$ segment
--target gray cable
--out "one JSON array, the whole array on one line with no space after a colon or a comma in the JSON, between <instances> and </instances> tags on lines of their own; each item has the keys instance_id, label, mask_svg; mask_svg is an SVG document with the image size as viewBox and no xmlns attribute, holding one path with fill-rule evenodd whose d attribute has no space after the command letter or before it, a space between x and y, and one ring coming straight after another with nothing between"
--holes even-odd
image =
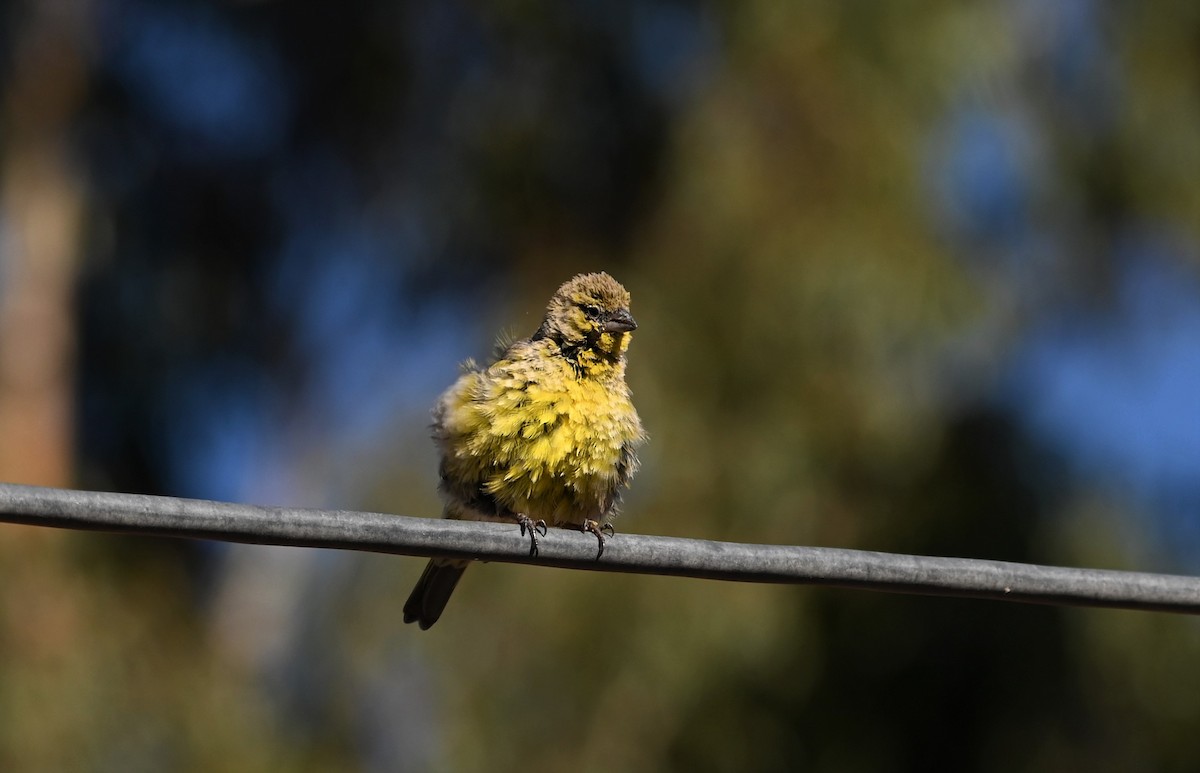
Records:
<instances>
[{"instance_id":1,"label":"gray cable","mask_svg":"<svg viewBox=\"0 0 1200 773\"><path fill-rule=\"evenodd\" d=\"M257 506L166 497L45 488L0 483L0 522L145 535L223 540L235 542L346 549L416 556L445 556L576 569L666 575L746 582L807 584L906 593L983 598L1050 604L1106 607L1200 614L1200 577L1046 566L974 559L917 556L844 549L744 544L617 533L608 542L599 560L593 535L556 529L540 540L540 555L528 556L529 541L512 525L450 521L362 512Z\"/></svg>"}]
</instances>

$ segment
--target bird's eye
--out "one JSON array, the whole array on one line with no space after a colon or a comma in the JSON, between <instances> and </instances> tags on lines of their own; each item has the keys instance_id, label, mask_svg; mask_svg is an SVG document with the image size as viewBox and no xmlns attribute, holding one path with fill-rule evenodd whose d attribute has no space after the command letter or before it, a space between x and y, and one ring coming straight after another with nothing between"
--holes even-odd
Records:
<instances>
[{"instance_id":1,"label":"bird's eye","mask_svg":"<svg viewBox=\"0 0 1200 773\"><path fill-rule=\"evenodd\" d=\"M601 314L601 310L597 305L591 304L583 304L581 307L587 317L594 319L598 319Z\"/></svg>"}]
</instances>

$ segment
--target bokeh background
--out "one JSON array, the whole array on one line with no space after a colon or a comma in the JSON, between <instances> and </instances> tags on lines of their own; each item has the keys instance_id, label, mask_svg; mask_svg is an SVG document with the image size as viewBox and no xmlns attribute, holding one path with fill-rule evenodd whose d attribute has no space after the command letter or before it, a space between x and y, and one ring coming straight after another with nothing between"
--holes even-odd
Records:
<instances>
[{"instance_id":1,"label":"bokeh background","mask_svg":"<svg viewBox=\"0 0 1200 773\"><path fill-rule=\"evenodd\" d=\"M486 354L497 331L533 332L548 294L576 271L607 269L630 288L640 326L631 350L630 381L651 438L619 531L1200 574L1200 6L1189 2L683 2L679 0L317 3L116 0L22 1L0 7L0 479L34 484L438 516L428 410L464 358ZM0 525L0 768L7 771L436 770L1194 771L1200 768L1200 625L1192 618L487 565L469 572L446 617L428 633L400 624L399 607L424 563L419 559L72 533Z\"/></svg>"}]
</instances>

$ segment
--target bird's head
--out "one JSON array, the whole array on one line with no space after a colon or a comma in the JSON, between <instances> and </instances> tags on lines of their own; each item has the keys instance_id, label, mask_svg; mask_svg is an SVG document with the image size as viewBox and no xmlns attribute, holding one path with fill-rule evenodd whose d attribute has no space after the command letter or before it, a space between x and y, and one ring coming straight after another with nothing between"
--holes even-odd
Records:
<instances>
[{"instance_id":1,"label":"bird's head","mask_svg":"<svg viewBox=\"0 0 1200 773\"><path fill-rule=\"evenodd\" d=\"M606 272L576 275L560 287L551 299L543 322L536 337L552 339L566 350L588 353L607 359L620 359L628 346L630 333L638 326L630 312L630 296L627 290Z\"/></svg>"}]
</instances>

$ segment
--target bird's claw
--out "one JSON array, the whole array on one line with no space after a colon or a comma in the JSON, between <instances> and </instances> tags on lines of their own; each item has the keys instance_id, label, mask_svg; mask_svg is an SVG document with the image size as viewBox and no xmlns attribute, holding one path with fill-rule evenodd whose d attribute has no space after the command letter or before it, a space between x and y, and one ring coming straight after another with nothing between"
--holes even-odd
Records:
<instances>
[{"instance_id":1,"label":"bird's claw","mask_svg":"<svg viewBox=\"0 0 1200 773\"><path fill-rule=\"evenodd\" d=\"M521 535L525 536L527 532L530 538L530 556L537 556L539 552L539 547L538 534L544 537L548 532L548 527L544 520L534 521L524 514L522 514L517 517Z\"/></svg>"},{"instance_id":2,"label":"bird's claw","mask_svg":"<svg viewBox=\"0 0 1200 773\"><path fill-rule=\"evenodd\" d=\"M615 535L615 530L609 522L602 525L598 524L595 520L585 519L582 525L582 531L594 534L597 538L598 542L597 560L603 555L605 544L605 534L611 537Z\"/></svg>"}]
</instances>

